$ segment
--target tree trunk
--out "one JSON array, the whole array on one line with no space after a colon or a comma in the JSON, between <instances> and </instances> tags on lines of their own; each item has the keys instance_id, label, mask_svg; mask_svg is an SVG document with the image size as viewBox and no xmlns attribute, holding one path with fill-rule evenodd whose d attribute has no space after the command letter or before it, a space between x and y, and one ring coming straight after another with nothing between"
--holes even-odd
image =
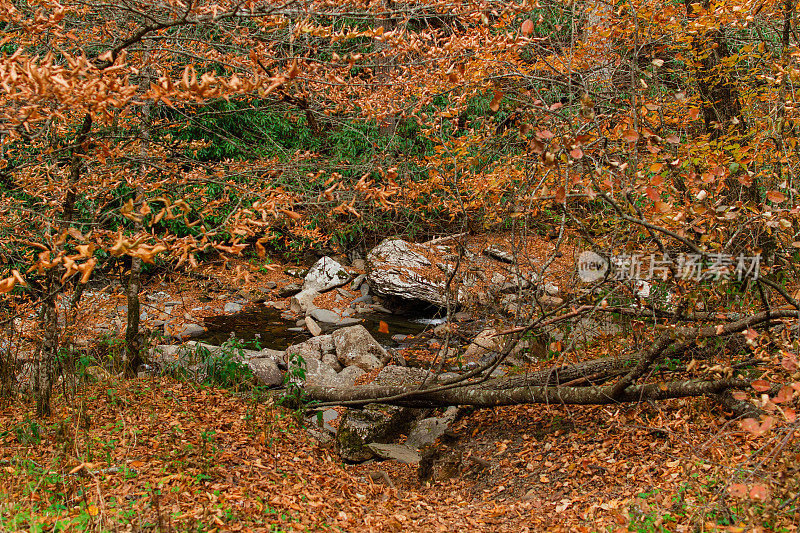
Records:
<instances>
[{"instance_id":1,"label":"tree trunk","mask_svg":"<svg viewBox=\"0 0 800 533\"><path fill-rule=\"evenodd\" d=\"M13 348L15 335L13 317L11 314L2 313L0 320L0 326L3 326L3 330L0 334L0 406L4 406L4 400L12 398L13 387L16 377L16 359Z\"/></svg>"},{"instance_id":2,"label":"tree trunk","mask_svg":"<svg viewBox=\"0 0 800 533\"><path fill-rule=\"evenodd\" d=\"M140 303L139 294L141 287L141 259L137 257L132 257L131 266L126 289L127 306L126 341L124 364L124 373L126 377L135 377L142 362L141 358L140 321Z\"/></svg>"},{"instance_id":3,"label":"tree trunk","mask_svg":"<svg viewBox=\"0 0 800 533\"><path fill-rule=\"evenodd\" d=\"M124 373L126 377L136 377L138 370L142 363L142 347L140 331L141 307L139 296L141 285L142 259L138 257L132 257L130 270L126 287L127 309L126 338L126 344L124 362ZM147 173L146 160L148 149L151 106L150 102L145 102L142 106L142 135L140 147L140 158L139 173L140 179L137 183L135 195L134 211L138 212L144 202L144 190L141 183ZM138 233L143 227L141 222L137 221L134 226L134 231ZM150 79L149 72L145 71L144 75L146 79ZM148 48L146 56L150 53Z\"/></svg>"},{"instance_id":4,"label":"tree trunk","mask_svg":"<svg viewBox=\"0 0 800 533\"><path fill-rule=\"evenodd\" d=\"M37 416L42 417L50 416L51 411L50 400L56 371L59 343L59 335L60 327L57 306L57 296L63 289L55 272L52 268L47 271L39 314L42 335L34 364L34 390ZM74 217L77 185L83 168L83 156L93 123L91 115L86 113L73 145L66 187L66 192L62 206L62 221L59 229L63 231L69 228ZM61 246L55 246L51 253L58 254ZM73 305L77 305L77 299L73 298ZM66 319L67 310L65 307L64 311ZM79 295L81 291L75 291Z\"/></svg>"},{"instance_id":5,"label":"tree trunk","mask_svg":"<svg viewBox=\"0 0 800 533\"><path fill-rule=\"evenodd\" d=\"M377 402L416 407L433 407L459 405L466 405L485 408L509 405L530 404L598 405L622 402L636 402L644 400L661 400L673 398L720 394L731 388L744 388L750 385L750 380L738 379L725 379L713 381L694 381L688 380L663 384L636 385L627 388L617 398L613 398L600 387L578 387L526 386L499 390L477 386L468 386L417 394L403 399L389 401L375 400L400 395L408 391L403 386L368 386L345 389L333 387L307 386L304 391L314 400L338 404L350 402L372 403Z\"/></svg>"},{"instance_id":6,"label":"tree trunk","mask_svg":"<svg viewBox=\"0 0 800 533\"><path fill-rule=\"evenodd\" d=\"M51 406L50 401L55 373L58 350L58 335L59 331L58 316L56 305L56 297L58 293L56 289L57 279L52 269L47 272L47 279L44 297L40 311L40 322L42 326L42 336L35 360L34 377L34 391L37 417L48 417L51 413Z\"/></svg>"},{"instance_id":7,"label":"tree trunk","mask_svg":"<svg viewBox=\"0 0 800 533\"><path fill-rule=\"evenodd\" d=\"M717 140L733 133L743 134L748 130L742 111L739 93L735 81L725 65L726 61L731 55L728 47L723 28L719 27L697 33L691 43L691 50L694 57L694 69L698 92L701 100L701 109L705 128L710 140ZM728 189L727 200L730 203L740 200L751 203L759 203L758 187L755 181L746 186L736 176L732 175L725 180ZM690 21L696 19L710 7L710 0L704 0L702 4L694 3L690 0L685 0L687 17Z\"/></svg>"},{"instance_id":8,"label":"tree trunk","mask_svg":"<svg viewBox=\"0 0 800 533\"><path fill-rule=\"evenodd\" d=\"M492 379L480 378L496 368L497 360L454 380L445 381L415 388L406 386L364 386L344 389L335 387L305 386L305 392L311 400L338 405L362 405L372 403L382 403L418 407L461 405L488 407L529 403L549 404L554 403L583 405L633 402L705 395L714 395L718 398L726 398L725 390L749 387L751 380L734 378L699 381L686 379L644 384L638 383L652 373L653 366L667 354L681 353L703 339L729 337L749 328L763 327L780 318L798 318L800 312L793 310L773 310L716 326L677 328L661 335L645 348L628 358L612 358L581 363L564 368L550 369L525 375ZM608 386L602 383L619 375L623 376ZM497 358L501 359L511 350L508 346Z\"/></svg>"}]
</instances>

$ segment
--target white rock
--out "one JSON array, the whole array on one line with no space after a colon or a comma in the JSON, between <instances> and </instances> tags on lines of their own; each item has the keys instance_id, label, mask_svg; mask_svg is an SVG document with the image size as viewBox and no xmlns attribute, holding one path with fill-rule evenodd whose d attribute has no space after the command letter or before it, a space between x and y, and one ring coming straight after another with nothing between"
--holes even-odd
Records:
<instances>
[{"instance_id":1,"label":"white rock","mask_svg":"<svg viewBox=\"0 0 800 533\"><path fill-rule=\"evenodd\" d=\"M559 287L556 285L550 282L546 282L544 285L544 290L547 294L551 296L555 296L558 295L559 291Z\"/></svg>"},{"instance_id":2,"label":"white rock","mask_svg":"<svg viewBox=\"0 0 800 533\"><path fill-rule=\"evenodd\" d=\"M637 297L642 298L649 298L651 291L651 284L646 281L642 280L635 280L634 285L635 292Z\"/></svg>"},{"instance_id":3,"label":"white rock","mask_svg":"<svg viewBox=\"0 0 800 533\"><path fill-rule=\"evenodd\" d=\"M367 259L368 274L367 281L369 285L377 294L394 296L407 300L421 300L439 306L446 306L446 299L444 295L444 288L443 275L437 271L433 273L429 269L431 262L417 250L425 249L419 245L414 245L399 239L389 239L382 242L369 253Z\"/></svg>"},{"instance_id":4,"label":"white rock","mask_svg":"<svg viewBox=\"0 0 800 533\"><path fill-rule=\"evenodd\" d=\"M314 264L305 276L303 287L304 291L311 289L316 291L321 292L343 285L349 281L351 277L350 275L341 264L329 257L323 257Z\"/></svg>"},{"instance_id":5,"label":"white rock","mask_svg":"<svg viewBox=\"0 0 800 533\"><path fill-rule=\"evenodd\" d=\"M503 249L497 246L489 246L483 251L484 255L503 262L510 263L514 263L514 255L510 252Z\"/></svg>"},{"instance_id":6,"label":"white rock","mask_svg":"<svg viewBox=\"0 0 800 533\"><path fill-rule=\"evenodd\" d=\"M315 308L314 299L319 296L319 292L312 289L304 290L291 297L290 304L290 311L297 313L305 313Z\"/></svg>"},{"instance_id":7,"label":"white rock","mask_svg":"<svg viewBox=\"0 0 800 533\"><path fill-rule=\"evenodd\" d=\"M243 309L243 305L240 304L235 302L228 302L224 305L223 312L226 313L237 313Z\"/></svg>"}]
</instances>

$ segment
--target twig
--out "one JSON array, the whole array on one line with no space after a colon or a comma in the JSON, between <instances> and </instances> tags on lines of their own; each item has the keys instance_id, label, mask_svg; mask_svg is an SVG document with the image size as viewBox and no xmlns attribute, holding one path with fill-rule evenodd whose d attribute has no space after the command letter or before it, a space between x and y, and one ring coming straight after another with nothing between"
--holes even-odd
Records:
<instances>
[{"instance_id":1,"label":"twig","mask_svg":"<svg viewBox=\"0 0 800 533\"><path fill-rule=\"evenodd\" d=\"M435 238L429 241L421 243L426 246L437 244L451 240L463 237L467 235L467 232L463 232L454 235Z\"/></svg>"}]
</instances>

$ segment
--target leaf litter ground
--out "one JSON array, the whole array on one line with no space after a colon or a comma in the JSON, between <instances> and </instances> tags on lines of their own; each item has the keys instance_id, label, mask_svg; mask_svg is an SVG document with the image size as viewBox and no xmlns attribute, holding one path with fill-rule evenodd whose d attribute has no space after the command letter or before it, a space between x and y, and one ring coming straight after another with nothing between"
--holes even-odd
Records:
<instances>
[{"instance_id":1,"label":"leaf litter ground","mask_svg":"<svg viewBox=\"0 0 800 533\"><path fill-rule=\"evenodd\" d=\"M519 406L470 411L455 423L447 446L460 459L454 478L420 484L416 466L388 462L345 466L333 450L312 439L291 411L232 394L158 377L81 386L79 391L57 399L54 417L40 422L31 418L32 406L17 401L0 412L0 530L191 530L290 531L294 530L393 531L573 531L796 530L800 448L797 441L797 424L779 426L761 437L745 432L712 402L699 398L633 406ZM218 309L234 290L215 285L213 279L229 279L232 267L209 271L206 282L178 280L149 286L180 298L177 322ZM280 267L255 272L238 262L252 275L238 280L238 290L250 298L266 281L291 282ZM569 280L555 277L561 287L570 287ZM337 302L324 300L317 304L328 308Z\"/></svg>"},{"instance_id":2,"label":"leaf litter ground","mask_svg":"<svg viewBox=\"0 0 800 533\"><path fill-rule=\"evenodd\" d=\"M742 431L713 404L702 399L678 400L657 405L577 407L518 406L470 412L454 424L450 445L463 459L455 478L420 485L415 466L389 462L344 466L334 451L312 439L291 411L219 390L157 377L88 385L56 402L54 417L38 422L29 417L32 406L18 402L0 410L0 530L90 530L351 531L514 531L715 530L746 531L769 523L777 530L796 531L796 503L778 507L791 496L790 464L800 464L795 427L783 426L759 438ZM734 495L730 483L766 489L763 502L758 494ZM374 473L387 473L390 485Z\"/></svg>"}]
</instances>

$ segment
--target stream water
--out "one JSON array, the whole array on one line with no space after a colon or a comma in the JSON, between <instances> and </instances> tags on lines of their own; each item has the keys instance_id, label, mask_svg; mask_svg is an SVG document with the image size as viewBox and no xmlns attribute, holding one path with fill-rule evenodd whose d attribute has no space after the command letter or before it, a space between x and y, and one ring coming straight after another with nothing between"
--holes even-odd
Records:
<instances>
[{"instance_id":1,"label":"stream water","mask_svg":"<svg viewBox=\"0 0 800 533\"><path fill-rule=\"evenodd\" d=\"M298 327L294 321L284 319L281 315L281 311L268 306L261 306L232 315L222 315L205 318L206 333L197 340L211 344L219 345L234 335L246 344L252 344L257 338L260 347L284 351L288 346L302 342L312 336L305 328ZM362 324L378 342L387 347L400 347L404 342L392 338L399 335L417 336L443 322L442 318L409 317L391 314L370 314L357 316L362 320ZM381 332L380 322L387 323L389 333ZM322 328L326 334L336 328Z\"/></svg>"}]
</instances>

